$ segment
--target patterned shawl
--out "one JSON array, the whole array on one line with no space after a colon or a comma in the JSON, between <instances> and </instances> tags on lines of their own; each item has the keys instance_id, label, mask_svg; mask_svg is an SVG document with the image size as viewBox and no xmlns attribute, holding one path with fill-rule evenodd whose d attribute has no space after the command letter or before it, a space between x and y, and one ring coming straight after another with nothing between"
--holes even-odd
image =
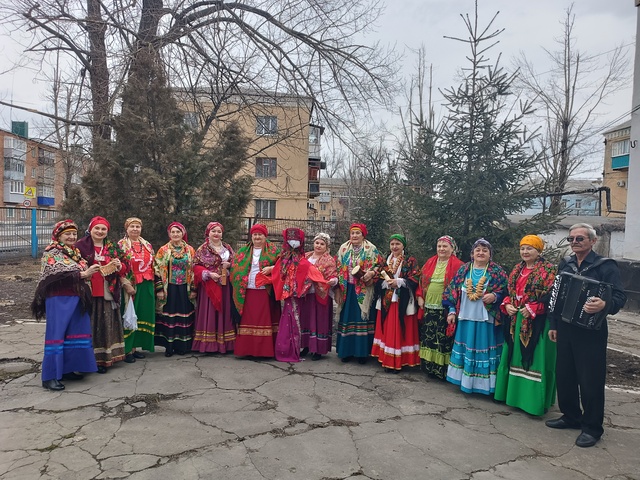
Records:
<instances>
[{"instance_id":1,"label":"patterned shawl","mask_svg":"<svg viewBox=\"0 0 640 480\"><path fill-rule=\"evenodd\" d=\"M196 250L194 264L195 285L199 288L202 283L204 285L204 289L208 297L217 311L222 311L222 285L216 281L210 280L203 282L202 275L205 270L219 274L222 274L222 258L214 248L212 248L207 237L204 243ZM232 262L234 253L232 247L228 244L222 241L222 245L229 253L228 263ZM210 223L211 228L222 225L215 222ZM208 226L207 230L211 230Z\"/></svg>"},{"instance_id":2,"label":"patterned shawl","mask_svg":"<svg viewBox=\"0 0 640 480\"><path fill-rule=\"evenodd\" d=\"M402 330L404 331L404 317L411 297L415 295L416 288L418 284L420 276L420 271L416 258L411 256L404 258L400 267L400 273L396 278L401 278L405 280L406 284L406 288L399 288L397 291L399 298L398 312ZM382 290L380 286L381 294L381 318L384 323L388 312L391 306L394 289L388 289ZM392 257L392 253L388 258L386 263L387 267L391 267ZM394 277L396 273L390 270Z\"/></svg>"},{"instance_id":3,"label":"patterned shawl","mask_svg":"<svg viewBox=\"0 0 640 480\"><path fill-rule=\"evenodd\" d=\"M291 297L301 298L308 292L312 285L312 280L308 277L312 266L301 251L290 249L287 251L282 252L276 261L273 272L271 276L275 293L276 300L285 300Z\"/></svg>"},{"instance_id":4,"label":"patterned shawl","mask_svg":"<svg viewBox=\"0 0 640 480\"><path fill-rule=\"evenodd\" d=\"M119 278L127 275L130 269L130 256L117 245L107 238L104 238L103 243L106 258L105 263L117 258L122 262L122 267L119 272L115 272L105 277L108 284L108 288L112 295L116 304L120 304L121 297L120 293L121 289ZM94 242L90 235L87 235L75 243L83 258L87 261L88 265L92 265L96 263L95 258Z\"/></svg>"},{"instance_id":5,"label":"patterned shawl","mask_svg":"<svg viewBox=\"0 0 640 480\"><path fill-rule=\"evenodd\" d=\"M350 271L354 266L359 265L365 271L373 269L377 270L385 265L384 259L379 252L376 246L364 238L362 247L358 253L355 253L350 240L341 245L337 254L336 258L338 277L338 287L345 296L346 294ZM368 320L370 307L373 299L374 289L374 284L367 286L361 277L355 281L355 289L358 302L360 306L362 318ZM342 306L343 305L339 305L339 310Z\"/></svg>"},{"instance_id":6,"label":"patterned shawl","mask_svg":"<svg viewBox=\"0 0 640 480\"><path fill-rule=\"evenodd\" d=\"M31 306L32 313L38 321L45 316L45 300L52 291L63 289L67 289L80 297L83 311L89 311L91 304L91 294L86 282L80 278L80 273L88 268L87 262L81 257L80 252L77 248L72 248L58 241L52 241L45 249L41 262L41 269L39 282Z\"/></svg>"},{"instance_id":7,"label":"patterned shawl","mask_svg":"<svg viewBox=\"0 0 640 480\"><path fill-rule=\"evenodd\" d=\"M485 293L492 293L496 294L497 298L496 302L484 305L491 317L496 318L496 325L500 324L500 313L499 306L506 291L507 283L507 276L503 268L491 260L487 267L486 274L487 278ZM459 314L460 306L461 296L465 289L465 281L469 274L473 264L472 262L468 262L461 267L443 294L443 305L447 308L452 307L456 309L456 314Z\"/></svg>"},{"instance_id":8,"label":"patterned shawl","mask_svg":"<svg viewBox=\"0 0 640 480\"><path fill-rule=\"evenodd\" d=\"M510 274L508 280L508 299L505 299L505 303L510 303L518 309L528 304L544 304L552 288L558 268L540 256L527 277L523 295L519 300L517 297L516 284L521 273L527 263L523 261L516 265ZM546 314L537 315L535 319L522 317L519 338L520 338L523 368L528 370L533 360L533 355L539 338L544 328L546 320ZM505 339L511 348L509 350L510 356L513 349L513 337L515 332L516 318L505 315Z\"/></svg>"},{"instance_id":9,"label":"patterned shawl","mask_svg":"<svg viewBox=\"0 0 640 480\"><path fill-rule=\"evenodd\" d=\"M128 236L124 236L118 243L118 245L123 252L127 255L132 263L134 259L134 254L131 240ZM153 248L150 242L146 241L143 237L139 237L139 241L142 246L149 252L150 262L151 263L147 266L152 268L153 264L154 252ZM133 285L137 285L136 284L135 276L133 266L132 264L125 278Z\"/></svg>"},{"instance_id":10,"label":"patterned shawl","mask_svg":"<svg viewBox=\"0 0 640 480\"><path fill-rule=\"evenodd\" d=\"M233 264L230 277L233 289L232 295L238 315L242 315L251 266L253 246L251 241L237 251L233 259ZM272 243L266 240L261 252L259 263L260 269L265 267L274 265L280 250Z\"/></svg>"},{"instance_id":11,"label":"patterned shawl","mask_svg":"<svg viewBox=\"0 0 640 480\"><path fill-rule=\"evenodd\" d=\"M326 251L317 261L315 265L327 281L338 276L335 258ZM328 294L330 287L324 284L315 284L315 291L316 297L321 304L326 304ZM313 250L305 254L307 259L313 255Z\"/></svg>"},{"instance_id":12,"label":"patterned shawl","mask_svg":"<svg viewBox=\"0 0 640 480\"><path fill-rule=\"evenodd\" d=\"M157 278L155 288L156 292L164 291L164 299L156 299L156 311L161 312L167 301L167 293L171 268L173 257L173 249L170 241L168 243L159 248L155 256L154 271ZM193 268L193 264L195 255L195 250L182 239L181 244L182 248L181 253L187 255L186 282L187 288L187 292L195 291ZM195 305L195 299L190 299L193 304Z\"/></svg>"},{"instance_id":13,"label":"patterned shawl","mask_svg":"<svg viewBox=\"0 0 640 480\"><path fill-rule=\"evenodd\" d=\"M426 261L421 272L418 293L419 296L425 297L438 261L438 256L434 255ZM448 260L445 272L444 283L444 287L446 288L453 278L459 269L464 264L456 255L451 255Z\"/></svg>"}]
</instances>

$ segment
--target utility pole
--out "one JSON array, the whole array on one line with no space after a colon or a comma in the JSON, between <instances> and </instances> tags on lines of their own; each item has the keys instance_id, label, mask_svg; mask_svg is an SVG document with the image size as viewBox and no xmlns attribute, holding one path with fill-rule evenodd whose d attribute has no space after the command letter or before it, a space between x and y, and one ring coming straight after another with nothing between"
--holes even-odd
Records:
<instances>
[{"instance_id":1,"label":"utility pole","mask_svg":"<svg viewBox=\"0 0 640 480\"><path fill-rule=\"evenodd\" d=\"M640 45L637 41L640 37L640 0L635 0L637 22L636 27L636 39L634 65L630 143L631 144L628 177L627 202L625 225L624 258L631 260L640 260L640 142L640 107Z\"/></svg>"}]
</instances>

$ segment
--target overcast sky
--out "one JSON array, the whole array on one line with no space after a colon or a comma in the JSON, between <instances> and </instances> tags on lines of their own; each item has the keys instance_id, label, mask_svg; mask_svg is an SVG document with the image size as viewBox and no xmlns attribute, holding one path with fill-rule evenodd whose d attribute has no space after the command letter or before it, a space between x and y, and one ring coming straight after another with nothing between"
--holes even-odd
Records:
<instances>
[{"instance_id":1,"label":"overcast sky","mask_svg":"<svg viewBox=\"0 0 640 480\"><path fill-rule=\"evenodd\" d=\"M445 35L460 36L465 32L460 13L473 13L474 0L388 0L385 14L379 19L376 31L368 35L367 39L378 39L405 53L403 72L407 78L415 71L416 56L410 52L424 45L427 53L427 62L434 65L434 87L444 88L454 85L457 72L463 63L468 49L464 44L443 38ZM479 0L480 23L485 24L496 12L500 11L494 27L506 29L491 57L502 51L504 66L511 66L512 60L523 51L536 66L538 71L543 72L549 65L541 48L555 49L554 38L561 34L561 22L564 12L571 2L560 0ZM635 40L636 10L633 0L584 0L575 2L574 11L576 18L575 34L579 48L583 51L594 54L606 52L620 45L632 44ZM32 108L49 110L43 99L45 85L35 80L35 73L27 68L20 71L0 75L0 98ZM612 121L630 111L631 86L615 94L603 112ZM35 116L0 105L0 128L10 129L10 120L29 120L35 135ZM20 53L17 47L5 38L0 44L0 54L3 59L1 71L5 70L10 59L18 58ZM436 113L441 117L440 95L435 93ZM399 106L407 102L399 98ZM633 49L629 48L629 55L633 55Z\"/></svg>"}]
</instances>

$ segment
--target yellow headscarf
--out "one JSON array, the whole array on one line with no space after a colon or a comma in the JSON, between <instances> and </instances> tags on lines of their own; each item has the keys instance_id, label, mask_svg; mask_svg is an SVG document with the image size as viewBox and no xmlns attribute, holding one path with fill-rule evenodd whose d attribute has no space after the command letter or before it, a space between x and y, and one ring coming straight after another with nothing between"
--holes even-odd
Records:
<instances>
[{"instance_id":1,"label":"yellow headscarf","mask_svg":"<svg viewBox=\"0 0 640 480\"><path fill-rule=\"evenodd\" d=\"M522 238L520 242L520 246L524 245L528 245L534 247L538 252L542 252L544 248L544 242L539 236L535 235L527 235Z\"/></svg>"}]
</instances>

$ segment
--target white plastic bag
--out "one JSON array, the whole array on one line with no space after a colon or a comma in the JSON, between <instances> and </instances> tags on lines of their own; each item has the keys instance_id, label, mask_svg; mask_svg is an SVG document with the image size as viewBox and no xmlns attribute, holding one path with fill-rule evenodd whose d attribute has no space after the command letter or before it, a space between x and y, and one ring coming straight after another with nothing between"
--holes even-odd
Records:
<instances>
[{"instance_id":1,"label":"white plastic bag","mask_svg":"<svg viewBox=\"0 0 640 480\"><path fill-rule=\"evenodd\" d=\"M123 316L123 325L124 329L131 330L137 330L137 317L134 306L133 298L130 297Z\"/></svg>"}]
</instances>

